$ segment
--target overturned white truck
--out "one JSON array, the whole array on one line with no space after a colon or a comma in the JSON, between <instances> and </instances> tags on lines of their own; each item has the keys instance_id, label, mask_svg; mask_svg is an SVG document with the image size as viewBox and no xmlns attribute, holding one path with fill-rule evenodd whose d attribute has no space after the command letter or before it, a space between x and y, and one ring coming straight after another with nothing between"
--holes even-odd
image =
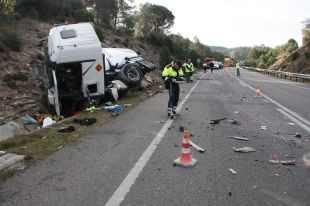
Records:
<instances>
[{"instance_id":1,"label":"overturned white truck","mask_svg":"<svg viewBox=\"0 0 310 206\"><path fill-rule=\"evenodd\" d=\"M102 48L99 40L93 27L92 23L80 23L76 24L59 25L52 28L45 42L45 71L47 78L47 92L48 106L52 109L59 115L69 116L75 111L79 109L81 103L91 99L102 99L108 94L116 100L118 99L118 91L138 86L143 78L145 73L155 69L155 65L150 62L130 49L118 48Z\"/></svg>"}]
</instances>

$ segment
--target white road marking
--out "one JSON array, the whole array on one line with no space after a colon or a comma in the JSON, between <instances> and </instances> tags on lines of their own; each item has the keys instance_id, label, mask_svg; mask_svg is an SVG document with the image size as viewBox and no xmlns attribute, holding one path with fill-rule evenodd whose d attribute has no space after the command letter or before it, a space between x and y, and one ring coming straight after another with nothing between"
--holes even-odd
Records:
<instances>
[{"instance_id":1,"label":"white road marking","mask_svg":"<svg viewBox=\"0 0 310 206\"><path fill-rule=\"evenodd\" d=\"M167 120L166 122L153 140L149 145L142 155L128 174L110 198L105 205L108 206L116 206L120 205L125 198L130 189L135 182L136 179L138 178L144 167L151 157L154 152L166 133L168 129L173 122L173 120ZM191 94L197 86L199 84L200 80L191 88L191 89L188 93L183 99L177 108L178 113L179 112ZM204 78L205 74L201 77Z\"/></svg>"},{"instance_id":2,"label":"white road marking","mask_svg":"<svg viewBox=\"0 0 310 206\"><path fill-rule=\"evenodd\" d=\"M277 109L279 112L287 117L298 125L304 129L308 132L310 133L310 128L302 122L300 121L290 114L281 109L277 108Z\"/></svg>"},{"instance_id":3,"label":"white road marking","mask_svg":"<svg viewBox=\"0 0 310 206\"><path fill-rule=\"evenodd\" d=\"M240 84L244 87L246 87L246 85L239 81Z\"/></svg>"},{"instance_id":4,"label":"white road marking","mask_svg":"<svg viewBox=\"0 0 310 206\"><path fill-rule=\"evenodd\" d=\"M310 121L302 117L295 112L294 112L277 102L264 94L262 94L260 95L264 97L268 100L276 105L280 108L288 113L292 116L293 116L300 121L308 126L310 126ZM255 91L257 90L244 82L242 80L238 79L238 81L242 82L249 88L254 91Z\"/></svg>"}]
</instances>

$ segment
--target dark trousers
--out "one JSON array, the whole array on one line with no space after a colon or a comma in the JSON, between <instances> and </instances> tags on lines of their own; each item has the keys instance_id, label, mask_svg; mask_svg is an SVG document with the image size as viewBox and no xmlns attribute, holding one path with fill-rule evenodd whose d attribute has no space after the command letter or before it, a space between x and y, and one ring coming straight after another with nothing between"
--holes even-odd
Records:
<instances>
[{"instance_id":1,"label":"dark trousers","mask_svg":"<svg viewBox=\"0 0 310 206\"><path fill-rule=\"evenodd\" d=\"M237 68L237 76L240 76L240 70L241 69Z\"/></svg>"},{"instance_id":2,"label":"dark trousers","mask_svg":"<svg viewBox=\"0 0 310 206\"><path fill-rule=\"evenodd\" d=\"M168 108L170 108L177 107L177 106L179 99L180 89L179 84L173 83L171 83L169 90L169 95Z\"/></svg>"},{"instance_id":3,"label":"dark trousers","mask_svg":"<svg viewBox=\"0 0 310 206\"><path fill-rule=\"evenodd\" d=\"M188 84L190 81L190 72L186 72L185 75L186 73L186 80Z\"/></svg>"},{"instance_id":4,"label":"dark trousers","mask_svg":"<svg viewBox=\"0 0 310 206\"><path fill-rule=\"evenodd\" d=\"M205 74L207 70L207 67L203 67L204 71Z\"/></svg>"},{"instance_id":5,"label":"dark trousers","mask_svg":"<svg viewBox=\"0 0 310 206\"><path fill-rule=\"evenodd\" d=\"M211 73L213 73L213 69L214 71L213 67L209 68L211 69Z\"/></svg>"}]
</instances>

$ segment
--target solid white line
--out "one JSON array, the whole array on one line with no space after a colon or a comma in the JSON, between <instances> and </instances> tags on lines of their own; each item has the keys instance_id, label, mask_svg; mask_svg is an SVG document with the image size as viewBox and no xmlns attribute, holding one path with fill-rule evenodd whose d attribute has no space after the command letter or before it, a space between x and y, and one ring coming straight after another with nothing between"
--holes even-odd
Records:
<instances>
[{"instance_id":1,"label":"solid white line","mask_svg":"<svg viewBox=\"0 0 310 206\"><path fill-rule=\"evenodd\" d=\"M246 87L246 85L241 82L238 82L244 87Z\"/></svg>"},{"instance_id":2,"label":"solid white line","mask_svg":"<svg viewBox=\"0 0 310 206\"><path fill-rule=\"evenodd\" d=\"M131 187L135 182L136 179L138 178L144 167L149 160L152 155L163 138L171 124L173 123L173 120L167 120L166 122L153 140L149 145L142 155L128 174L110 198L105 205L108 206L115 206L120 205L125 198ZM177 111L181 111L180 110L187 100L191 94L197 86L199 84L200 80L199 80L191 89L188 93L183 99L177 108ZM202 78L205 76L204 74Z\"/></svg>"},{"instance_id":3,"label":"solid white line","mask_svg":"<svg viewBox=\"0 0 310 206\"><path fill-rule=\"evenodd\" d=\"M298 120L294 117L288 113L281 109L277 108L278 111L282 114L287 117L298 125L304 129L308 132L310 133L310 128L306 125L300 121Z\"/></svg>"},{"instance_id":4,"label":"solid white line","mask_svg":"<svg viewBox=\"0 0 310 206\"><path fill-rule=\"evenodd\" d=\"M288 113L293 116L297 119L302 122L308 126L310 126L310 121L302 117L295 112L294 112L277 102L264 94L261 94L261 96L265 97L265 98L279 107ZM247 87L254 91L255 91L257 90L244 82L242 80L238 79L239 81L244 83Z\"/></svg>"}]
</instances>

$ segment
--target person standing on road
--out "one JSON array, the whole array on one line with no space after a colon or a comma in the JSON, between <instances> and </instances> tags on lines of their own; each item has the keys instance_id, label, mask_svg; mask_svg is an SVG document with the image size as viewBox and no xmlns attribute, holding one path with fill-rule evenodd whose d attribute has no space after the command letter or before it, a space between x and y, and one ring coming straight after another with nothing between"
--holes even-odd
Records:
<instances>
[{"instance_id":1,"label":"person standing on road","mask_svg":"<svg viewBox=\"0 0 310 206\"><path fill-rule=\"evenodd\" d=\"M204 61L203 66L204 73L206 73L208 66L206 62L205 63Z\"/></svg>"},{"instance_id":2,"label":"person standing on road","mask_svg":"<svg viewBox=\"0 0 310 206\"><path fill-rule=\"evenodd\" d=\"M193 82L194 64L193 66L193 62L192 64L191 59L188 59L187 63L184 63L185 70L187 83L192 82Z\"/></svg>"},{"instance_id":3,"label":"person standing on road","mask_svg":"<svg viewBox=\"0 0 310 206\"><path fill-rule=\"evenodd\" d=\"M211 73L213 73L214 65L213 61L212 60L209 66L211 71Z\"/></svg>"},{"instance_id":4,"label":"person standing on road","mask_svg":"<svg viewBox=\"0 0 310 206\"><path fill-rule=\"evenodd\" d=\"M236 64L237 76L240 76L240 63L238 61Z\"/></svg>"},{"instance_id":5,"label":"person standing on road","mask_svg":"<svg viewBox=\"0 0 310 206\"><path fill-rule=\"evenodd\" d=\"M179 85L179 81L183 81L184 77L183 78L184 75L182 66L182 62L178 60L174 61L165 67L162 73L162 78L164 79L165 83L165 88L168 89L169 93L168 110L168 118L173 119L174 119L179 116L179 115L176 110L179 99L180 89Z\"/></svg>"}]
</instances>

